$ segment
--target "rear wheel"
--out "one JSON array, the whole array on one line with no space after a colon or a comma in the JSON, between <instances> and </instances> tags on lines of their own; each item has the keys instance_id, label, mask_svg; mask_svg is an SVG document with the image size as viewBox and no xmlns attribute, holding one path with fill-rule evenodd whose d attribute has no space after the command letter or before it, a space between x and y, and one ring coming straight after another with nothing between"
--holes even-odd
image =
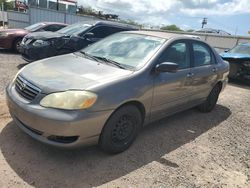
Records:
<instances>
[{"instance_id":1,"label":"rear wheel","mask_svg":"<svg viewBox=\"0 0 250 188\"><path fill-rule=\"evenodd\" d=\"M141 113L137 107L132 105L128 105L120 108L112 114L112 115L106 123L102 131L99 142L99 146L105 151L109 153L113 153L113 154L122 152L128 148L133 142L137 136L142 123L142 117Z\"/></svg>"},{"instance_id":2,"label":"rear wheel","mask_svg":"<svg viewBox=\"0 0 250 188\"><path fill-rule=\"evenodd\" d=\"M21 38L17 38L14 42L12 47L15 52L18 52L19 50L22 39Z\"/></svg>"},{"instance_id":3,"label":"rear wheel","mask_svg":"<svg viewBox=\"0 0 250 188\"><path fill-rule=\"evenodd\" d=\"M198 106L198 109L202 112L211 112L214 108L217 102L221 89L221 87L217 84L212 90L207 98L205 102Z\"/></svg>"}]
</instances>

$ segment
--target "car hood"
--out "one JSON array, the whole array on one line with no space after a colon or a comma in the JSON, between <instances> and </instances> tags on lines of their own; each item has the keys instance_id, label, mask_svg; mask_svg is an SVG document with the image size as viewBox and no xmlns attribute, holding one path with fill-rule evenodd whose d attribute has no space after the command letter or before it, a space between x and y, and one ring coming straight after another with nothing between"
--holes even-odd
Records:
<instances>
[{"instance_id":1,"label":"car hood","mask_svg":"<svg viewBox=\"0 0 250 188\"><path fill-rule=\"evenodd\" d=\"M75 54L66 54L68 55L59 56L50 58L43 60L38 61L34 63L27 65L20 73L22 77L23 77L33 84L41 89L43 93L49 93L58 91L73 90L77 89L80 90L89 90L94 87L129 75L133 73L133 71L121 69L120 68L105 64L90 60L82 57Z\"/></svg>"},{"instance_id":2,"label":"car hood","mask_svg":"<svg viewBox=\"0 0 250 188\"><path fill-rule=\"evenodd\" d=\"M50 39L59 38L65 36L64 34L61 34L57 32L44 31L42 32L34 32L27 35L26 38L40 40L46 40Z\"/></svg>"},{"instance_id":3,"label":"car hood","mask_svg":"<svg viewBox=\"0 0 250 188\"><path fill-rule=\"evenodd\" d=\"M250 54L245 54L235 53L231 53L227 52L229 53L224 53L220 54L222 58L230 58L239 59L243 59L250 58Z\"/></svg>"},{"instance_id":4,"label":"car hood","mask_svg":"<svg viewBox=\"0 0 250 188\"><path fill-rule=\"evenodd\" d=\"M13 33L22 34L26 34L30 32L24 29L0 29L0 32Z\"/></svg>"}]
</instances>

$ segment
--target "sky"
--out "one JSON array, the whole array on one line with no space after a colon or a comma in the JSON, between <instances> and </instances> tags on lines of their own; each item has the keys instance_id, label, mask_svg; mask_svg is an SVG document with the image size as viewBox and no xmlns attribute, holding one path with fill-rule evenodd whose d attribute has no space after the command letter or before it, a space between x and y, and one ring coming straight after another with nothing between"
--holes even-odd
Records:
<instances>
[{"instance_id":1,"label":"sky","mask_svg":"<svg viewBox=\"0 0 250 188\"><path fill-rule=\"evenodd\" d=\"M208 28L221 29L233 34L248 36L248 31L250 31L250 0L78 0L78 4L86 7L90 6L97 10L103 11L104 13L117 14L122 19L131 19L141 24L157 26L175 24L184 30L193 29L200 29L202 20L205 16L209 22L204 26Z\"/></svg>"}]
</instances>

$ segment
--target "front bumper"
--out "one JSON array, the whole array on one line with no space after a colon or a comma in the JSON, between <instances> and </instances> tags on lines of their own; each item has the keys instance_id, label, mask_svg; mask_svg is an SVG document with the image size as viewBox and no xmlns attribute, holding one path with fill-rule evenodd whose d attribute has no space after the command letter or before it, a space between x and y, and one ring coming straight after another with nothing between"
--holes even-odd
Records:
<instances>
[{"instance_id":1,"label":"front bumper","mask_svg":"<svg viewBox=\"0 0 250 188\"><path fill-rule=\"evenodd\" d=\"M22 100L19 95L16 91L14 86L10 84L6 89L7 103L10 113L14 120L17 125L25 132L29 135L37 140L50 145L66 148L69 148L86 145L93 145L98 143L100 133L105 123L111 114L112 110L107 111L95 112L89 112L85 110L79 110L71 111L48 108L41 107L40 105L36 104L29 103Z\"/></svg>"},{"instance_id":2,"label":"front bumper","mask_svg":"<svg viewBox=\"0 0 250 188\"><path fill-rule=\"evenodd\" d=\"M25 61L30 62L31 62L42 59L50 57L55 56L57 53L56 49L51 46L35 47L31 44L29 45L21 44L19 51L22 55L22 57Z\"/></svg>"}]
</instances>

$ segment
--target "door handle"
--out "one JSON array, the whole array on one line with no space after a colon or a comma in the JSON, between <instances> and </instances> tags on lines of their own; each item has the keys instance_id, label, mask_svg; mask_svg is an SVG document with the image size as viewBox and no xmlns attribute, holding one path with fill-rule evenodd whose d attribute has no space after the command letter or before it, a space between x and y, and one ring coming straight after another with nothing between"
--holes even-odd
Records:
<instances>
[{"instance_id":1,"label":"door handle","mask_svg":"<svg viewBox=\"0 0 250 188\"><path fill-rule=\"evenodd\" d=\"M218 70L215 66L212 70L213 72L217 72Z\"/></svg>"},{"instance_id":2,"label":"door handle","mask_svg":"<svg viewBox=\"0 0 250 188\"><path fill-rule=\"evenodd\" d=\"M194 75L194 73L188 73L187 76L187 78L192 78Z\"/></svg>"}]
</instances>

